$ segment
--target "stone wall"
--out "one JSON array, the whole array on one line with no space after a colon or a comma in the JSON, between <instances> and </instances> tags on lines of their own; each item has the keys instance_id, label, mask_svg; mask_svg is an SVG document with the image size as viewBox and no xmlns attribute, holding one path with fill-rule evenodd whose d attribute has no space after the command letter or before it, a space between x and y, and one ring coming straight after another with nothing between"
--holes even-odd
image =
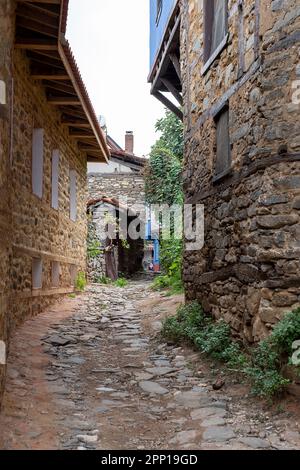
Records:
<instances>
[{"instance_id":1,"label":"stone wall","mask_svg":"<svg viewBox=\"0 0 300 470\"><path fill-rule=\"evenodd\" d=\"M67 129L60 124L60 114L47 102L45 93L40 82L35 82L31 79L28 60L24 52L14 49L15 2L8 0L0 0L0 79L6 83L6 104L0 104L0 306L0 341L4 341L8 350L10 332L27 316L36 314L64 294L74 291L74 279L77 271L86 269L86 237L87 233L86 214L86 156L78 148L76 142L69 137ZM32 137L34 128L44 128L43 195L41 199L32 193ZM59 210L51 209L51 168L52 152L56 148L60 153L59 176ZM70 221L70 195L69 173L70 169L77 171L77 222ZM32 274L33 260L39 258L43 263L42 288L33 290ZM59 285L54 285L52 274L53 263L59 263ZM0 364L0 404L6 368Z\"/></svg>"},{"instance_id":2,"label":"stone wall","mask_svg":"<svg viewBox=\"0 0 300 470\"><path fill-rule=\"evenodd\" d=\"M203 0L182 0L182 15L181 45L186 147L184 167L184 188L187 202L205 204L205 246L201 251L185 252L184 272L187 300L199 299L206 311L229 322L235 334L250 342L256 341L266 336L284 312L300 305L300 141L299 137L300 107L292 102L294 80L299 80L300 20L299 2L295 0L228 1L229 31L227 44L208 70L203 74ZM216 154L216 129L214 117L226 103L229 107L229 129L232 161L231 172L221 180L214 181L214 170Z\"/></svg>"},{"instance_id":3,"label":"stone wall","mask_svg":"<svg viewBox=\"0 0 300 470\"><path fill-rule=\"evenodd\" d=\"M93 173L88 174L88 195L89 199L94 199L98 197L104 196L118 199L123 197L127 197L129 207L131 207L135 204L140 203L144 204L145 198L145 185L143 176L138 173L111 173L109 174Z\"/></svg>"},{"instance_id":4,"label":"stone wall","mask_svg":"<svg viewBox=\"0 0 300 470\"><path fill-rule=\"evenodd\" d=\"M23 320L28 313L35 314L60 294L73 291L71 279L73 269L86 271L86 159L84 154L79 152L75 142L69 137L67 128L61 126L59 113L47 103L46 96L40 83L32 80L29 73L29 62L22 51L14 51L14 122L12 168L12 196L11 200L13 229L12 236L13 247L12 284L13 299L11 313L15 324ZM32 137L34 128L44 128L43 195L41 199L32 193L31 161L32 157ZM59 150L60 157L59 166L59 210L51 208L51 173L52 151ZM70 191L69 174L70 170L75 170L77 175L77 222L70 220ZM32 258L41 258L43 263L43 273L42 288L32 291ZM52 265L55 261L60 264L59 286L54 287L52 280Z\"/></svg>"},{"instance_id":5,"label":"stone wall","mask_svg":"<svg viewBox=\"0 0 300 470\"><path fill-rule=\"evenodd\" d=\"M11 259L11 224L10 201L10 130L11 118L10 114L11 106L11 58L12 46L14 38L14 6L12 0L1 0L0 5L0 79L5 85L6 90L4 103L0 104L0 341L4 341L7 346L9 331L9 292L10 286L9 275ZM5 372L5 366L0 359L0 404L1 402L1 395L3 388Z\"/></svg>"},{"instance_id":6,"label":"stone wall","mask_svg":"<svg viewBox=\"0 0 300 470\"><path fill-rule=\"evenodd\" d=\"M88 200L95 199L104 196L119 199L127 198L127 204L128 208L134 208L135 203L144 205L145 201L145 185L143 175L135 173L92 173L88 175ZM88 244L91 246L97 242L102 251L99 254L90 258L88 262L88 276L91 281L96 281L107 274L104 250L106 245L99 234L101 231L101 218L96 210L92 210L90 217L88 233ZM114 257L120 271L126 275L134 273L139 265L139 259L143 257L143 241L129 241L129 248L125 248L118 242L114 248Z\"/></svg>"}]
</instances>

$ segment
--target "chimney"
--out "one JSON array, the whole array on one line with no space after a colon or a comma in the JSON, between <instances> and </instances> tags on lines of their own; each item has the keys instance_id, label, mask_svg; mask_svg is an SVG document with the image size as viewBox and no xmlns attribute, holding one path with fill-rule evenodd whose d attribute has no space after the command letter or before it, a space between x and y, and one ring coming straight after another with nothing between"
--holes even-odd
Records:
<instances>
[{"instance_id":1,"label":"chimney","mask_svg":"<svg viewBox=\"0 0 300 470\"><path fill-rule=\"evenodd\" d=\"M134 154L134 136L132 131L127 131L125 137L125 150L127 153Z\"/></svg>"}]
</instances>

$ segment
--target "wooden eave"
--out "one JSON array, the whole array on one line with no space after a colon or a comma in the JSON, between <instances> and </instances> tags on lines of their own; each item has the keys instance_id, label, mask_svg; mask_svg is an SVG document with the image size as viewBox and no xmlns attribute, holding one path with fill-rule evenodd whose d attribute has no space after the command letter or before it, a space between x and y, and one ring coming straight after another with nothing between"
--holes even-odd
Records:
<instances>
[{"instance_id":1,"label":"wooden eave","mask_svg":"<svg viewBox=\"0 0 300 470\"><path fill-rule=\"evenodd\" d=\"M161 44L159 48L152 68L147 81L152 84L151 89L151 94L161 101L164 105L177 115L182 121L183 115L181 108L183 104L182 93L182 87L180 67L180 28L181 16L179 3L177 3L171 15ZM164 92L170 93L177 102L178 106L168 99Z\"/></svg>"},{"instance_id":2,"label":"wooden eave","mask_svg":"<svg viewBox=\"0 0 300 470\"><path fill-rule=\"evenodd\" d=\"M108 162L110 153L105 136L101 128L90 101L68 42L65 38L68 4L68 0L18 0L16 11L16 28L15 47L24 50L30 60L31 74L32 78L41 82L45 90L48 102L60 112L62 125L67 127L71 138L76 140L80 149L88 143L88 149L84 151L90 161Z\"/></svg>"}]
</instances>

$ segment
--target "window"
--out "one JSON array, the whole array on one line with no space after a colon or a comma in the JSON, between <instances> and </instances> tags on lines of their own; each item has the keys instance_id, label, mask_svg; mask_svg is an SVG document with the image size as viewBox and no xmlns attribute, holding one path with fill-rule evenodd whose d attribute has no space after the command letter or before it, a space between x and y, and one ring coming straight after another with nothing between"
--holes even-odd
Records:
<instances>
[{"instance_id":1,"label":"window","mask_svg":"<svg viewBox=\"0 0 300 470\"><path fill-rule=\"evenodd\" d=\"M75 265L70 265L70 272L71 286L74 286L76 281L77 273L77 266Z\"/></svg>"},{"instance_id":2,"label":"window","mask_svg":"<svg viewBox=\"0 0 300 470\"><path fill-rule=\"evenodd\" d=\"M58 150L54 150L52 154L52 168L51 183L52 187L51 188L52 192L51 197L51 204L52 208L58 210L59 206L59 198L58 200L59 194L59 160L60 156Z\"/></svg>"},{"instance_id":3,"label":"window","mask_svg":"<svg viewBox=\"0 0 300 470\"><path fill-rule=\"evenodd\" d=\"M229 123L229 109L226 105L219 113L215 118L216 130L216 152L215 171L215 175L214 179L217 180L223 177L230 171L231 167L231 150L230 146Z\"/></svg>"},{"instance_id":4,"label":"window","mask_svg":"<svg viewBox=\"0 0 300 470\"><path fill-rule=\"evenodd\" d=\"M163 0L158 0L156 1L157 5L157 9L156 12L157 10L156 19L156 25L160 24L159 23L162 11L163 4Z\"/></svg>"},{"instance_id":5,"label":"window","mask_svg":"<svg viewBox=\"0 0 300 470\"><path fill-rule=\"evenodd\" d=\"M223 42L225 46L227 31L228 1L229 0L204 0L204 64L208 61L214 53L218 54L220 46L222 48Z\"/></svg>"},{"instance_id":6,"label":"window","mask_svg":"<svg viewBox=\"0 0 300 470\"><path fill-rule=\"evenodd\" d=\"M70 218L73 222L77 220L77 175L76 171L72 170L70 170Z\"/></svg>"},{"instance_id":7,"label":"window","mask_svg":"<svg viewBox=\"0 0 300 470\"><path fill-rule=\"evenodd\" d=\"M0 80L0 105L6 105L6 83L2 80Z\"/></svg>"},{"instance_id":8,"label":"window","mask_svg":"<svg viewBox=\"0 0 300 470\"><path fill-rule=\"evenodd\" d=\"M42 280L43 264L41 259L35 258L32 261L32 288L35 289L41 289L42 287Z\"/></svg>"},{"instance_id":9,"label":"window","mask_svg":"<svg viewBox=\"0 0 300 470\"><path fill-rule=\"evenodd\" d=\"M60 279L60 263L58 262L52 262L51 271L52 283L52 287L59 287Z\"/></svg>"},{"instance_id":10,"label":"window","mask_svg":"<svg viewBox=\"0 0 300 470\"><path fill-rule=\"evenodd\" d=\"M40 198L42 198L43 194L43 151L44 129L33 129L32 148L32 189L34 194Z\"/></svg>"}]
</instances>

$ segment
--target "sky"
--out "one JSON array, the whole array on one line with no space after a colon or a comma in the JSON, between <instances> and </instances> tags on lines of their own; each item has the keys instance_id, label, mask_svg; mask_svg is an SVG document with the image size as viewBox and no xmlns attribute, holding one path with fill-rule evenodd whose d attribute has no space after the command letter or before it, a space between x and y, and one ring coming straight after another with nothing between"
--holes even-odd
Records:
<instances>
[{"instance_id":1,"label":"sky","mask_svg":"<svg viewBox=\"0 0 300 470\"><path fill-rule=\"evenodd\" d=\"M67 36L69 40L82 76L97 115L105 115L109 135L124 148L125 131L133 131L135 136L135 154L141 156L149 154L151 146L158 137L154 127L156 120L164 115L164 106L150 94L150 85L146 82L149 71L149 0L70 0Z\"/></svg>"}]
</instances>

